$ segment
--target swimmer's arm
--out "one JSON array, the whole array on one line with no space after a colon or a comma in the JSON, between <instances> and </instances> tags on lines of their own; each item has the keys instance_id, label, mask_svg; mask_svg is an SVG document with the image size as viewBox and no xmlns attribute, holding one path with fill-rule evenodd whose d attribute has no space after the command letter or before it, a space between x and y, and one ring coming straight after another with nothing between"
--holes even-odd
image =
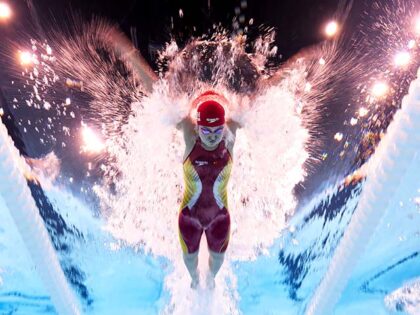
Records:
<instances>
[{"instance_id":1,"label":"swimmer's arm","mask_svg":"<svg viewBox=\"0 0 420 315\"><path fill-rule=\"evenodd\" d=\"M236 137L236 133L237 129L242 128L242 126L239 122L232 120L228 120L226 124L227 124L227 126L234 136Z\"/></svg>"},{"instance_id":2,"label":"swimmer's arm","mask_svg":"<svg viewBox=\"0 0 420 315\"><path fill-rule=\"evenodd\" d=\"M182 131L183 133L184 139L186 146L186 150L189 151L194 145L196 140L196 136L195 125L191 119L190 117L186 117L180 121L176 126L177 129Z\"/></svg>"},{"instance_id":3,"label":"swimmer's arm","mask_svg":"<svg viewBox=\"0 0 420 315\"><path fill-rule=\"evenodd\" d=\"M240 123L233 120L228 120L226 123L227 126L230 132L230 134L227 138L227 140L226 144L229 151L232 156L233 156L233 148L235 143L236 135L237 130L243 126Z\"/></svg>"}]
</instances>

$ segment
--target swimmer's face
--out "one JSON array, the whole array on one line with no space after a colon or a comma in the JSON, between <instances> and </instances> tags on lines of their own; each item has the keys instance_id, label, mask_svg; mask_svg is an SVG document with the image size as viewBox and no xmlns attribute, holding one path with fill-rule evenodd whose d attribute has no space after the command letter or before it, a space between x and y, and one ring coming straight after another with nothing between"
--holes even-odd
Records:
<instances>
[{"instance_id":1,"label":"swimmer's face","mask_svg":"<svg viewBox=\"0 0 420 315\"><path fill-rule=\"evenodd\" d=\"M209 127L203 126L198 125L198 133L201 141L206 147L211 148L216 148L222 140L224 131L224 125L217 126L213 127Z\"/></svg>"}]
</instances>

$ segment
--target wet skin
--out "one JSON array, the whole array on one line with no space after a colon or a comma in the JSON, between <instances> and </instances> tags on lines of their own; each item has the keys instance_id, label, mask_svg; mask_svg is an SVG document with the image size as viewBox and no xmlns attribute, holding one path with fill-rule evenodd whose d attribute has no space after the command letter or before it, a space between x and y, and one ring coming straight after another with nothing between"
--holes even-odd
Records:
<instances>
[{"instance_id":1,"label":"wet skin","mask_svg":"<svg viewBox=\"0 0 420 315\"><path fill-rule=\"evenodd\" d=\"M203 126L198 125L198 134L202 143L203 147L207 150L212 150L216 149L220 142L222 141L224 133L224 125L217 126L213 127L209 127Z\"/></svg>"}]
</instances>

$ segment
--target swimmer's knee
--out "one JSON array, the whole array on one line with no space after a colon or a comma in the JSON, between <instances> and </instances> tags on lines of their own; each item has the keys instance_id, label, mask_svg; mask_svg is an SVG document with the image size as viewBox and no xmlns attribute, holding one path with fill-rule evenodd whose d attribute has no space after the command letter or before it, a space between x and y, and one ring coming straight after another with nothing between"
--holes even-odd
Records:
<instances>
[{"instance_id":1,"label":"swimmer's knee","mask_svg":"<svg viewBox=\"0 0 420 315\"><path fill-rule=\"evenodd\" d=\"M183 251L183 256L185 260L193 261L194 260L199 257L198 256L199 251L198 250L192 253L184 252Z\"/></svg>"},{"instance_id":2,"label":"swimmer's knee","mask_svg":"<svg viewBox=\"0 0 420 315\"><path fill-rule=\"evenodd\" d=\"M218 259L222 259L224 258L225 252L217 252L213 251L210 249L209 248L209 253L213 258Z\"/></svg>"}]
</instances>

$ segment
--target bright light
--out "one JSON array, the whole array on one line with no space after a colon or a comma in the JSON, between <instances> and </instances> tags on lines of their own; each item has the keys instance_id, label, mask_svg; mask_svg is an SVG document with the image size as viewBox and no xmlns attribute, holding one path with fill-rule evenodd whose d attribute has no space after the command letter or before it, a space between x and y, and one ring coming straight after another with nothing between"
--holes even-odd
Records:
<instances>
[{"instance_id":1,"label":"bright light","mask_svg":"<svg viewBox=\"0 0 420 315\"><path fill-rule=\"evenodd\" d=\"M362 117L366 116L368 114L368 110L366 108L362 107L359 109L359 116Z\"/></svg>"},{"instance_id":2,"label":"bright light","mask_svg":"<svg viewBox=\"0 0 420 315\"><path fill-rule=\"evenodd\" d=\"M305 86L304 91L306 92L310 92L312 88L312 85L310 83L306 83Z\"/></svg>"},{"instance_id":3,"label":"bright light","mask_svg":"<svg viewBox=\"0 0 420 315\"><path fill-rule=\"evenodd\" d=\"M321 65L325 65L326 62L324 58L320 58L319 60L319 64Z\"/></svg>"},{"instance_id":4,"label":"bright light","mask_svg":"<svg viewBox=\"0 0 420 315\"><path fill-rule=\"evenodd\" d=\"M325 33L328 37L332 37L336 35L338 31L338 23L335 21L331 21L326 25L325 29Z\"/></svg>"},{"instance_id":5,"label":"bright light","mask_svg":"<svg viewBox=\"0 0 420 315\"><path fill-rule=\"evenodd\" d=\"M400 67L404 67L408 65L410 61L411 57L409 53L405 51L403 51L398 53L397 53L395 57L394 58L394 62L396 66Z\"/></svg>"},{"instance_id":6,"label":"bright light","mask_svg":"<svg viewBox=\"0 0 420 315\"><path fill-rule=\"evenodd\" d=\"M11 8L10 7L7 3L3 2L0 2L0 20L6 20L10 18L12 14Z\"/></svg>"},{"instance_id":7,"label":"bright light","mask_svg":"<svg viewBox=\"0 0 420 315\"><path fill-rule=\"evenodd\" d=\"M23 65L29 65L33 63L33 57L31 53L27 51L20 51L19 54L20 63Z\"/></svg>"},{"instance_id":8,"label":"bright light","mask_svg":"<svg viewBox=\"0 0 420 315\"><path fill-rule=\"evenodd\" d=\"M382 82L377 82L372 88L372 95L375 97L382 97L386 95L388 91L388 86L386 83Z\"/></svg>"},{"instance_id":9,"label":"bright light","mask_svg":"<svg viewBox=\"0 0 420 315\"><path fill-rule=\"evenodd\" d=\"M338 132L334 135L334 139L339 142L343 139L343 134Z\"/></svg>"},{"instance_id":10,"label":"bright light","mask_svg":"<svg viewBox=\"0 0 420 315\"><path fill-rule=\"evenodd\" d=\"M350 123L351 126L355 126L358 122L358 119L356 118L351 118Z\"/></svg>"},{"instance_id":11,"label":"bright light","mask_svg":"<svg viewBox=\"0 0 420 315\"><path fill-rule=\"evenodd\" d=\"M409 49L413 49L415 46L416 45L416 41L413 39L409 41L408 45L407 45Z\"/></svg>"},{"instance_id":12,"label":"bright light","mask_svg":"<svg viewBox=\"0 0 420 315\"><path fill-rule=\"evenodd\" d=\"M415 25L415 31L419 36L420 34L420 15L419 15L416 20Z\"/></svg>"},{"instance_id":13,"label":"bright light","mask_svg":"<svg viewBox=\"0 0 420 315\"><path fill-rule=\"evenodd\" d=\"M83 125L82 130L82 136L84 144L85 145L81 148L84 152L93 153L99 153L103 150L105 146L104 145L100 138L88 127Z\"/></svg>"}]
</instances>

